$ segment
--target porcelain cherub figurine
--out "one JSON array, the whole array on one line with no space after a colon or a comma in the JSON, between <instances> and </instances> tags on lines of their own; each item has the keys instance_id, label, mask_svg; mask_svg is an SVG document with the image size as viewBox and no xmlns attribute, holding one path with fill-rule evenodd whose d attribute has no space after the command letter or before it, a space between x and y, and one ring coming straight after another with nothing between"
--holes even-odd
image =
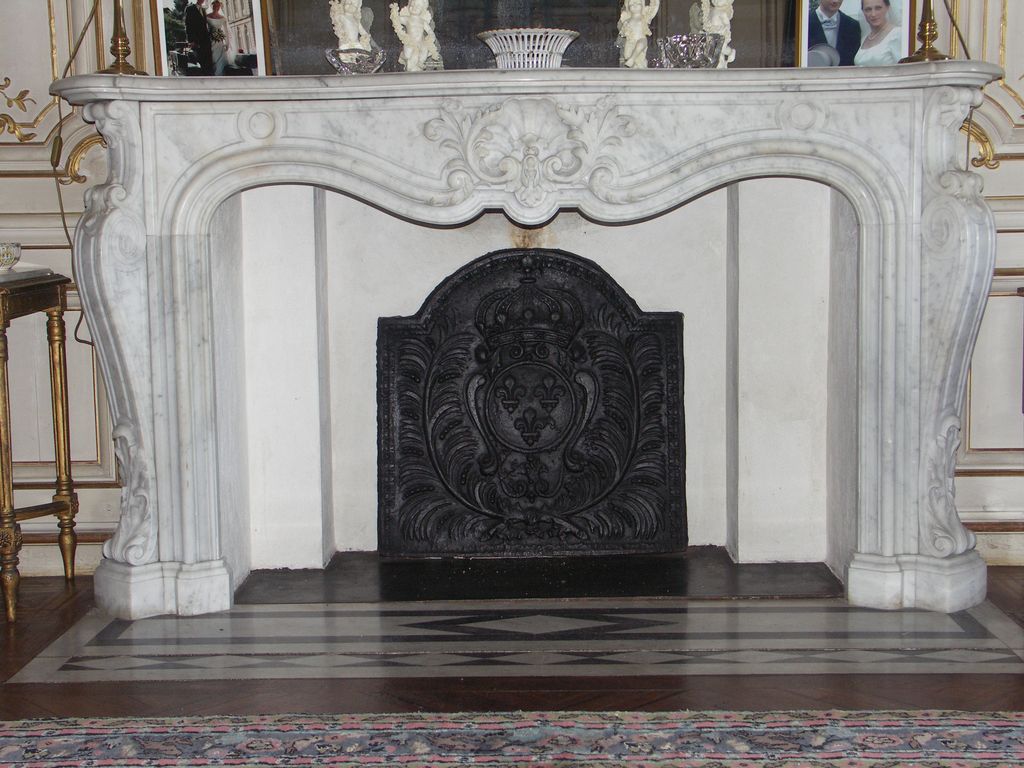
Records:
<instances>
[{"instance_id":1,"label":"porcelain cherub figurine","mask_svg":"<svg viewBox=\"0 0 1024 768\"><path fill-rule=\"evenodd\" d=\"M659 10L660 0L624 0L618 23L618 29L622 51L622 65L632 68L644 68L648 67L647 58L648 39L652 32L650 23Z\"/></svg>"},{"instance_id":2,"label":"porcelain cherub figurine","mask_svg":"<svg viewBox=\"0 0 1024 768\"><path fill-rule=\"evenodd\" d=\"M441 59L437 44L432 15L427 0L410 0L407 6L400 10L397 3L390 3L390 16L396 35L403 46L398 62L409 72L422 71L428 67L428 61L432 64L432 68L440 68Z\"/></svg>"},{"instance_id":3,"label":"porcelain cherub figurine","mask_svg":"<svg viewBox=\"0 0 1024 768\"><path fill-rule=\"evenodd\" d=\"M725 68L735 59L736 51L731 45L731 22L733 15L733 0L702 0L703 20L703 32L722 35L724 40L717 68Z\"/></svg>"},{"instance_id":4,"label":"porcelain cherub figurine","mask_svg":"<svg viewBox=\"0 0 1024 768\"><path fill-rule=\"evenodd\" d=\"M369 52L373 47L373 42L369 32L363 23L362 0L330 0L330 15L334 32L338 40L338 48L342 50L360 49Z\"/></svg>"}]
</instances>

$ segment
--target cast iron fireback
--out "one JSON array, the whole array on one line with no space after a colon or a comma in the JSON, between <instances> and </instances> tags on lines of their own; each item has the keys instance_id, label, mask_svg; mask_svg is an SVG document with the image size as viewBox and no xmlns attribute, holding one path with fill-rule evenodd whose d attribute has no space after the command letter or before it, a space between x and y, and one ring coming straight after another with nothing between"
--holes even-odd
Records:
<instances>
[{"instance_id":1,"label":"cast iron fireback","mask_svg":"<svg viewBox=\"0 0 1024 768\"><path fill-rule=\"evenodd\" d=\"M597 264L578 256L549 249L510 249L479 258L440 283L415 317L381 318L378 323L379 551L388 556L520 556L673 551L686 547L682 389L682 314L644 312Z\"/></svg>"}]
</instances>

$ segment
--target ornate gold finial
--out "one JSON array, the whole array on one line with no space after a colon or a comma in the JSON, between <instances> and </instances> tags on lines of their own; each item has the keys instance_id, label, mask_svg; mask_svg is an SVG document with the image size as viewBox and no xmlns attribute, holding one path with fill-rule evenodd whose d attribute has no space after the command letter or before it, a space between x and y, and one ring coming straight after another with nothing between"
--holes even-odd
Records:
<instances>
[{"instance_id":1,"label":"ornate gold finial","mask_svg":"<svg viewBox=\"0 0 1024 768\"><path fill-rule=\"evenodd\" d=\"M924 0L922 7L921 18L918 30L918 39L921 45L913 54L900 60L900 63L909 63L948 60L950 57L942 53L934 47L934 43L938 37L937 25L934 19L933 0Z\"/></svg>"},{"instance_id":2,"label":"ornate gold finial","mask_svg":"<svg viewBox=\"0 0 1024 768\"><path fill-rule=\"evenodd\" d=\"M146 73L134 67L126 60L131 53L131 49L124 21L123 0L114 0L114 23L110 51L115 60L111 66L100 71L101 74L135 75L146 75Z\"/></svg>"}]
</instances>

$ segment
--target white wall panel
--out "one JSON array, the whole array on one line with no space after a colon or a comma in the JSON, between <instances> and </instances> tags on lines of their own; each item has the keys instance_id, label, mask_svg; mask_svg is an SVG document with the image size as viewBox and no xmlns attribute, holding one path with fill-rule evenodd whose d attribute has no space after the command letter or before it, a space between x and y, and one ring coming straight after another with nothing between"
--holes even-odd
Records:
<instances>
[{"instance_id":1,"label":"white wall panel","mask_svg":"<svg viewBox=\"0 0 1024 768\"><path fill-rule=\"evenodd\" d=\"M1024 346L1024 299L1008 295L1024 282L1024 5L1017 0L954 0L953 5L973 56L999 64L1007 75L986 88L984 102L974 115L975 133L971 148L971 164L983 177L986 195L994 211L997 228L996 275L974 356L965 402L964 432L958 465L957 501L963 520L985 524L990 528L979 534L979 551L992 563L1024 563L1024 533L1017 532L1024 520L1024 419L1021 415L1021 351ZM951 50L962 57L962 47L952 43Z\"/></svg>"},{"instance_id":2,"label":"white wall panel","mask_svg":"<svg viewBox=\"0 0 1024 768\"><path fill-rule=\"evenodd\" d=\"M1022 411L1022 366L1024 358L1020 341L1024 324L1024 299L1012 292L990 297L973 360L969 385L971 408L965 439L965 447L968 452L983 451L1016 451L1021 453L1020 465L1024 466L1024 415ZM1019 283L1024 287L1024 275Z\"/></svg>"},{"instance_id":3,"label":"white wall panel","mask_svg":"<svg viewBox=\"0 0 1024 768\"><path fill-rule=\"evenodd\" d=\"M744 182L739 188L738 395L738 550L735 554L739 561L803 560L824 561L826 554L826 462L829 308L830 199L827 188L806 181L773 179Z\"/></svg>"},{"instance_id":4,"label":"white wall panel","mask_svg":"<svg viewBox=\"0 0 1024 768\"><path fill-rule=\"evenodd\" d=\"M242 284L244 328L234 329L232 335L241 336L244 350L248 469L248 490L252 567L320 568L324 563L320 414L318 363L319 350L314 231L313 189L309 187L267 187L242 194ZM260 374L269 367L275 370L274 378ZM222 337L217 343L231 343Z\"/></svg>"}]
</instances>

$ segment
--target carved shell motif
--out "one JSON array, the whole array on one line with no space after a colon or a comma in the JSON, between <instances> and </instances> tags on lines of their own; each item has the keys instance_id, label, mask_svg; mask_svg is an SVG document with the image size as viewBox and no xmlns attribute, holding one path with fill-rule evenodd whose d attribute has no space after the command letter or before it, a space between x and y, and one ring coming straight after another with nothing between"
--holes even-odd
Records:
<instances>
[{"instance_id":1,"label":"carved shell motif","mask_svg":"<svg viewBox=\"0 0 1024 768\"><path fill-rule=\"evenodd\" d=\"M588 177L597 168L618 168L611 150L636 131L633 119L621 114L611 98L605 97L592 106L564 105L550 98L512 98L477 111L467 111L455 100L447 100L442 106L441 117L428 121L423 128L423 134L455 155L445 167L447 183L452 190L460 192L456 199L464 199L472 190L481 185L503 188L525 206L540 206L557 187L585 184Z\"/></svg>"}]
</instances>

